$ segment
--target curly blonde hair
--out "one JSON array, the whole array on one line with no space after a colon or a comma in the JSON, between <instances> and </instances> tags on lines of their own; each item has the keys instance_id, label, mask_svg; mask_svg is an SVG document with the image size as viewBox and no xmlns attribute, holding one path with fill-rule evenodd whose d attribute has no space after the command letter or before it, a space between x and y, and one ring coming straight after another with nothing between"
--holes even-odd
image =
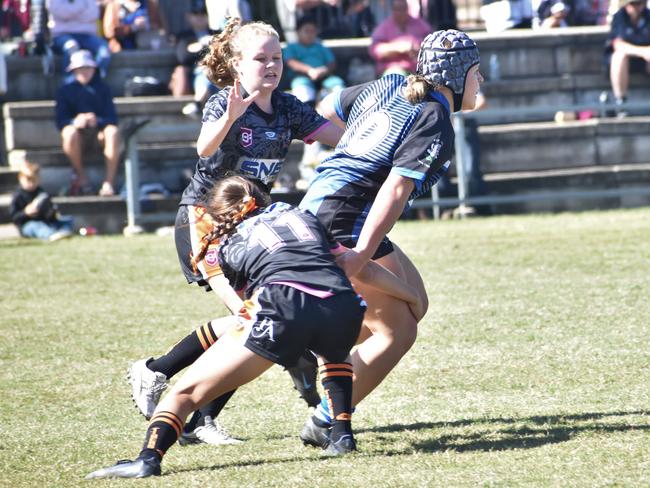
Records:
<instances>
[{"instance_id":1,"label":"curly blonde hair","mask_svg":"<svg viewBox=\"0 0 650 488\"><path fill-rule=\"evenodd\" d=\"M236 78L233 61L240 58L247 40L252 36L276 37L279 41L279 36L277 32L271 25L260 21L243 24L240 19L235 17L229 19L222 32L213 36L210 42L209 51L199 63L207 69L207 75L211 82L220 88L233 84Z\"/></svg>"},{"instance_id":2,"label":"curly blonde hair","mask_svg":"<svg viewBox=\"0 0 650 488\"><path fill-rule=\"evenodd\" d=\"M255 182L248 178L240 176L231 176L218 181L207 195L206 211L213 221L213 230L201 238L199 245L199 251L191 256L192 267L196 271L199 262L204 258L210 244L217 242L223 237L232 233L238 224L250 216L255 209L268 206L271 202L270 196Z\"/></svg>"}]
</instances>

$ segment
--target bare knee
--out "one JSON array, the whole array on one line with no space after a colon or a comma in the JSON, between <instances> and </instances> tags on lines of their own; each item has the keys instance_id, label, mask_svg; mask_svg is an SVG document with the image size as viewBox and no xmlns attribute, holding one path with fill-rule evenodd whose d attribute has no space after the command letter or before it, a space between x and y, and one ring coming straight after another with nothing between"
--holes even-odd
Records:
<instances>
[{"instance_id":1,"label":"bare knee","mask_svg":"<svg viewBox=\"0 0 650 488\"><path fill-rule=\"evenodd\" d=\"M62 140L64 146L74 144L80 143L80 132L75 126L71 125L67 125L61 130L61 134Z\"/></svg>"}]
</instances>

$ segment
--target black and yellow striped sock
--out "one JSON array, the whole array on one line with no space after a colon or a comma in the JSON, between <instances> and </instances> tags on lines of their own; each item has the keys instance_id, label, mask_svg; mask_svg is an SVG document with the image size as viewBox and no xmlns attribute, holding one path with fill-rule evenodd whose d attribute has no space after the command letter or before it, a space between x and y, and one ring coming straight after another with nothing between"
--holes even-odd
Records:
<instances>
[{"instance_id":1,"label":"black and yellow striped sock","mask_svg":"<svg viewBox=\"0 0 650 488\"><path fill-rule=\"evenodd\" d=\"M162 411L155 414L150 421L145 437L144 444L138 458L156 456L160 461L168 449L174 444L181 434L183 423L178 416L171 412Z\"/></svg>"},{"instance_id":2,"label":"black and yellow striped sock","mask_svg":"<svg viewBox=\"0 0 650 488\"><path fill-rule=\"evenodd\" d=\"M149 362L146 366L153 371L163 373L169 379L177 373L191 364L207 349L219 339L213 329L210 321L199 327L172 347L166 354Z\"/></svg>"},{"instance_id":3,"label":"black and yellow striped sock","mask_svg":"<svg viewBox=\"0 0 650 488\"><path fill-rule=\"evenodd\" d=\"M347 434L351 435L352 399L353 367L350 363L345 362L343 363L324 363L319 369L321 381L327 400L329 410L332 420L332 429L330 435L331 442L336 442L342 435Z\"/></svg>"}]
</instances>

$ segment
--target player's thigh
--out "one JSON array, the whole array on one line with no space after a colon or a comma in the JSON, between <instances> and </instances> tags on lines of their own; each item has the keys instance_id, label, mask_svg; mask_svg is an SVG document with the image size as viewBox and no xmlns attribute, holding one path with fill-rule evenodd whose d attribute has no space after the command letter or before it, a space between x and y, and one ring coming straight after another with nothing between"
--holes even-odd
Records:
<instances>
[{"instance_id":1,"label":"player's thigh","mask_svg":"<svg viewBox=\"0 0 650 488\"><path fill-rule=\"evenodd\" d=\"M242 344L241 339L235 334L227 334L223 336L194 362L176 384L172 390L172 394L179 395L189 395L194 403L201 404L247 383L256 378L273 365L274 363L253 352Z\"/></svg>"},{"instance_id":2,"label":"player's thigh","mask_svg":"<svg viewBox=\"0 0 650 488\"><path fill-rule=\"evenodd\" d=\"M387 336L398 337L407 340L413 339L417 332L415 320L405 302L362 283L356 282L355 287L367 303L368 307L364 320L364 325L374 334L380 333ZM377 263L387 268L401 278L406 280L407 274L402 265L398 253L393 252L376 260Z\"/></svg>"},{"instance_id":3,"label":"player's thigh","mask_svg":"<svg viewBox=\"0 0 650 488\"><path fill-rule=\"evenodd\" d=\"M422 277L418 269L408 256L403 252L399 246L393 243L394 250L404 274L401 275L406 282L417 290L420 298L428 309L428 298L425 285Z\"/></svg>"}]
</instances>

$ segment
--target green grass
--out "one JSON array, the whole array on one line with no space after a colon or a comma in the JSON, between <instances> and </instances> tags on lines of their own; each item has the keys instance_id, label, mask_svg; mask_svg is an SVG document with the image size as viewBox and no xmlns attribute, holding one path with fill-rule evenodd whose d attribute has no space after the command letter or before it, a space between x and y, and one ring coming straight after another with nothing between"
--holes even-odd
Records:
<instances>
[{"instance_id":1,"label":"green grass","mask_svg":"<svg viewBox=\"0 0 650 488\"><path fill-rule=\"evenodd\" d=\"M399 223L392 236L420 267L428 287L432 307L421 325L418 342L387 380L359 406L354 421L360 453L343 459L323 460L315 449L304 448L296 437L308 412L291 386L290 378L278 368L238 391L221 418L232 433L247 440L242 446L171 448L165 460L163 478L103 483L112 486L332 486L337 487L456 486L650 486L650 208L612 212L492 218L483 220ZM23 241L0 242L0 486L79 486L90 471L138 453L146 425L132 405L123 373L132 360L159 354L199 323L224 312L213 297L187 285L178 270L172 239L148 235L134 238L110 237L79 238L50 245Z\"/></svg>"}]
</instances>

